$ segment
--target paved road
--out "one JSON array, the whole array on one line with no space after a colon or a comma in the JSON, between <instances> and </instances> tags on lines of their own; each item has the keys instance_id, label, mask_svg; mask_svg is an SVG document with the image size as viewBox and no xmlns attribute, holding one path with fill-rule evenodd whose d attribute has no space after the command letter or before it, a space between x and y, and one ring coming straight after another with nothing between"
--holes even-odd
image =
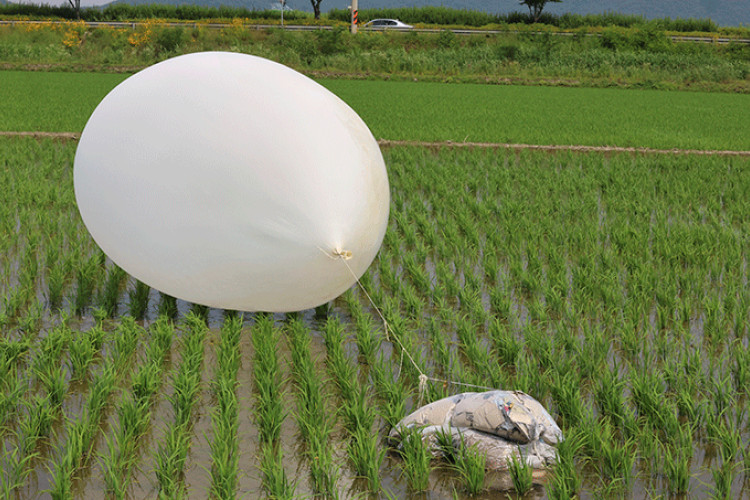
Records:
<instances>
[{"instance_id":1,"label":"paved road","mask_svg":"<svg viewBox=\"0 0 750 500\"><path fill-rule=\"evenodd\" d=\"M701 36L691 36L673 35L669 37L674 41L686 42L726 44L732 42L746 44L750 44L750 39L740 38ZM234 26L230 23L208 22L165 22L161 25L177 27L195 27L200 26L212 29L221 29ZM517 31L505 30L459 29L450 29L455 33L461 35L476 35L518 33ZM86 22L87 26L94 27L107 26L115 28L130 28L134 29L141 24L146 24L142 21L135 22ZM384 30L393 31L413 31L421 33L436 33L444 30L439 28L368 28L360 27L359 31L380 31ZM321 29L331 30L333 26L323 25L302 25L286 24L283 29L294 31L313 31ZM67 21L30 21L0 20L0 25L9 24L29 23L34 24L50 23L61 24ZM259 29L279 28L279 24L244 24L245 29ZM550 32L556 36L576 36L572 32ZM602 36L599 34L588 34L585 36ZM525 33L542 34L542 32L523 32Z\"/></svg>"}]
</instances>

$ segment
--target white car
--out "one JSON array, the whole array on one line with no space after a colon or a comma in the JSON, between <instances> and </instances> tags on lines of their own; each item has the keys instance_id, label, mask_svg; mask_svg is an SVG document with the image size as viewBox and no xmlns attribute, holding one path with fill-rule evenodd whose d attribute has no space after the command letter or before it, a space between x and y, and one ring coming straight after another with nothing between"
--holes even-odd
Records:
<instances>
[{"instance_id":1,"label":"white car","mask_svg":"<svg viewBox=\"0 0 750 500\"><path fill-rule=\"evenodd\" d=\"M368 22L364 25L365 28L386 29L390 28L403 29L410 29L414 27L404 23L396 19L375 19Z\"/></svg>"}]
</instances>

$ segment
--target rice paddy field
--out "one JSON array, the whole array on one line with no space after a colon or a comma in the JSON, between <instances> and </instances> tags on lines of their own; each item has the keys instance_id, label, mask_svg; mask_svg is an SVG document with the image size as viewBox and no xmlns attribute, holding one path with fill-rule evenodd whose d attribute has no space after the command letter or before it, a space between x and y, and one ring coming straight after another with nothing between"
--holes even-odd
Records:
<instances>
[{"instance_id":1,"label":"rice paddy field","mask_svg":"<svg viewBox=\"0 0 750 500\"><path fill-rule=\"evenodd\" d=\"M498 498L728 498L750 497L750 430L748 390L750 379L748 257L750 226L750 159L740 157L522 152L397 147L384 150L392 193L391 220L381 251L360 284L317 310L285 315L215 310L169 297L138 282L110 262L90 238L78 215L72 185L74 142L0 137L0 374L1 498ZM467 452L454 463L429 459L419 439L396 452L385 439L391 427L418 405L468 389L453 382L528 392L548 408L565 432L558 463L541 485L531 485L527 469L517 464L504 476L485 474L482 459ZM422 395L417 389L420 370L433 378ZM388 321L387 333L373 302Z\"/></svg>"},{"instance_id":2,"label":"rice paddy field","mask_svg":"<svg viewBox=\"0 0 750 500\"><path fill-rule=\"evenodd\" d=\"M321 79L321 83L343 99L363 118L377 138L397 140L472 142L508 142L512 143L728 150L750 150L750 94L713 93L674 91L549 87ZM0 71L0 87L5 98L0 101L0 131L41 131L80 132L94 108L108 92L128 76L123 74Z\"/></svg>"}]
</instances>

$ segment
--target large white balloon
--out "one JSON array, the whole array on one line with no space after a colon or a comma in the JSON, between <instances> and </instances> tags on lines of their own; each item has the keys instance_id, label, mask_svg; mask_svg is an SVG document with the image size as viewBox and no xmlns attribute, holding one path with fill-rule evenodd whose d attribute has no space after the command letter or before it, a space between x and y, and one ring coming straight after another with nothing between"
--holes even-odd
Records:
<instances>
[{"instance_id":1,"label":"large white balloon","mask_svg":"<svg viewBox=\"0 0 750 500\"><path fill-rule=\"evenodd\" d=\"M310 79L282 65L257 57L235 53L208 52L181 56L157 64L130 77L108 94L95 110L81 136L74 163L75 194L82 218L96 242L115 263L146 284L175 297L214 307L251 311L291 312L318 306L340 295L364 273L378 251L387 226L389 199L387 172L377 143L360 117L338 97ZM337 252L351 257L344 262Z\"/></svg>"}]
</instances>

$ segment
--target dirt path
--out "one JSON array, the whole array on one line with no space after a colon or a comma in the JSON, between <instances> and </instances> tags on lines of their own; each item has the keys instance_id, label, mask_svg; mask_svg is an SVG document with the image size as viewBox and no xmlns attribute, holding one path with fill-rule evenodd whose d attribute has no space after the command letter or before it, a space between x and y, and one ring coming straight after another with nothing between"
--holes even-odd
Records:
<instances>
[{"instance_id":1,"label":"dirt path","mask_svg":"<svg viewBox=\"0 0 750 500\"><path fill-rule=\"evenodd\" d=\"M380 139L378 142L381 147L408 146L414 146L438 149L443 148L464 148L528 150L557 151L596 152L620 152L650 154L710 155L727 156L737 156L750 157L750 151L718 150L674 149L660 149L637 147L600 146L570 145L542 145L503 143L459 142L443 141L439 142L419 141L403 141Z\"/></svg>"},{"instance_id":2,"label":"dirt path","mask_svg":"<svg viewBox=\"0 0 750 500\"><path fill-rule=\"evenodd\" d=\"M490 149L537 150L554 152L558 151L632 153L651 154L731 156L750 157L750 151L719 150L673 149L659 149L639 147L599 146L571 145L544 145L501 143L439 141L408 141L379 139L378 144L382 147L399 147L403 146L422 147L437 149L445 148ZM74 132L24 132L0 131L0 137L17 137L55 138L65 140L78 140L82 134Z\"/></svg>"}]
</instances>

